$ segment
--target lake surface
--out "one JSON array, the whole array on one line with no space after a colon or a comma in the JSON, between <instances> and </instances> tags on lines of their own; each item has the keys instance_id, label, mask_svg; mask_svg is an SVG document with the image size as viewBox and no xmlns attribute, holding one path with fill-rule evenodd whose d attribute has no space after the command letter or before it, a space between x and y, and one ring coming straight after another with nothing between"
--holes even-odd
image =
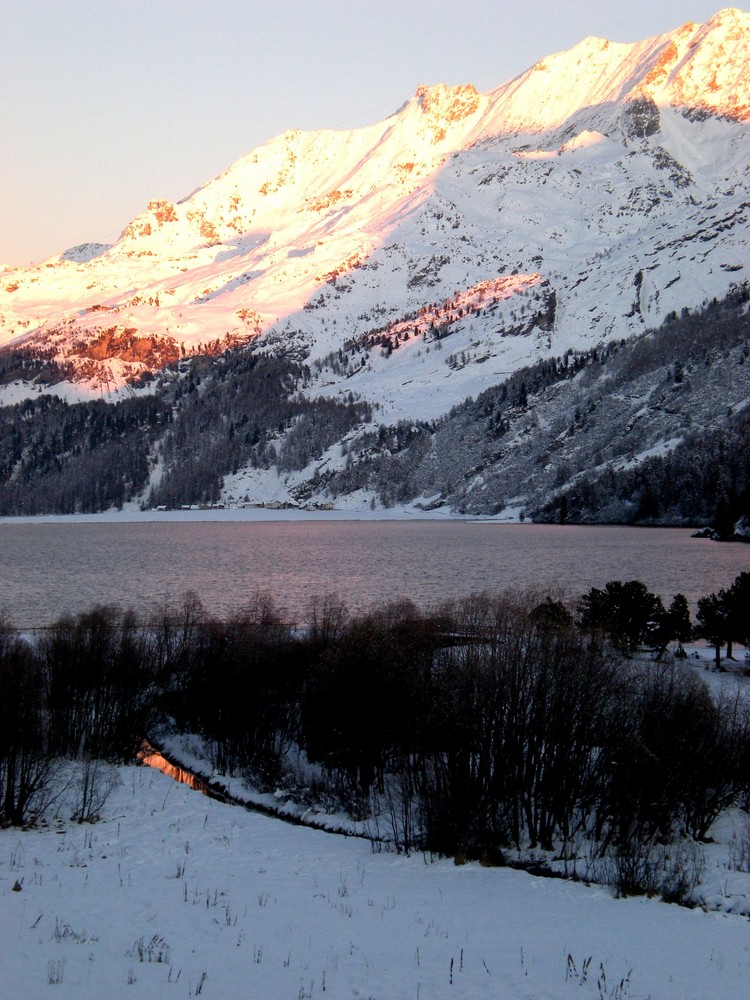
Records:
<instances>
[{"instance_id":1,"label":"lake surface","mask_svg":"<svg viewBox=\"0 0 750 1000\"><path fill-rule=\"evenodd\" d=\"M460 521L143 522L0 522L0 604L17 627L30 628L47 625L63 612L85 611L97 603L112 603L142 611L195 590L210 613L219 616L240 608L256 590L270 591L291 621L303 621L310 596L337 593L357 612L378 603L406 596L421 606L475 591L554 586L575 595L611 580L638 579L666 599L682 591L693 607L700 596L730 585L739 572L750 570L750 546L690 538L690 530L502 524Z\"/></svg>"}]
</instances>

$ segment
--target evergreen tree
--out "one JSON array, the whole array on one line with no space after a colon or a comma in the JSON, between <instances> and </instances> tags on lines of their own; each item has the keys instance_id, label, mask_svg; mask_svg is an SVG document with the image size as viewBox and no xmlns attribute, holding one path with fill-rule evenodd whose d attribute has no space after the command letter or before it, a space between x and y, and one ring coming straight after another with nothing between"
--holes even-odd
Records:
<instances>
[{"instance_id":1,"label":"evergreen tree","mask_svg":"<svg viewBox=\"0 0 750 1000\"><path fill-rule=\"evenodd\" d=\"M728 645L727 654L728 658L732 658L732 642L738 642L745 646L750 646L750 572L743 572L736 579L726 594L727 618L727 641Z\"/></svg>"},{"instance_id":2,"label":"evergreen tree","mask_svg":"<svg viewBox=\"0 0 750 1000\"><path fill-rule=\"evenodd\" d=\"M699 599L697 612L698 626L698 635L703 638L715 648L715 665L718 670L721 666L721 648L727 642L728 628L728 608L726 591L721 590L718 594L714 593Z\"/></svg>"},{"instance_id":3,"label":"evergreen tree","mask_svg":"<svg viewBox=\"0 0 750 1000\"><path fill-rule=\"evenodd\" d=\"M651 645L666 614L661 599L649 591L641 581L633 580L627 582L609 581L603 590L592 588L581 600L581 627L587 630L600 631L609 636L615 648L629 655L642 645Z\"/></svg>"}]
</instances>

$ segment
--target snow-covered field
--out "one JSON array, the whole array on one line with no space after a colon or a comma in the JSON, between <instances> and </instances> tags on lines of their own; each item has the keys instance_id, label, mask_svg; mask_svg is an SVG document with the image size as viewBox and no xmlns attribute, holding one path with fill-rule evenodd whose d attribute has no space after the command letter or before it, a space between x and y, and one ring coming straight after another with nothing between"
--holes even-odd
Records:
<instances>
[{"instance_id":1,"label":"snow-covered field","mask_svg":"<svg viewBox=\"0 0 750 1000\"><path fill-rule=\"evenodd\" d=\"M658 1000L744 1000L750 989L750 922L746 916L684 908L646 899L614 900L606 889L518 872L372 851L368 841L296 827L208 799L150 768L125 768L99 823L79 825L60 819L44 830L0 830L0 995L4 998L157 998L201 996L225 999L296 1000L315 997L407 1000L466 997L511 1000L632 998ZM711 848L706 876L720 895L750 877L727 869L726 847Z\"/></svg>"}]
</instances>

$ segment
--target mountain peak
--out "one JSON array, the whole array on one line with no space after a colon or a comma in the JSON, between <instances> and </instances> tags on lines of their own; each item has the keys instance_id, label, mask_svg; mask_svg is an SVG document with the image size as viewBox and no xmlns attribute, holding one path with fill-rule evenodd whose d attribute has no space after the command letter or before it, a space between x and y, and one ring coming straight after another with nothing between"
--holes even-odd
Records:
<instances>
[{"instance_id":1,"label":"mountain peak","mask_svg":"<svg viewBox=\"0 0 750 1000\"><path fill-rule=\"evenodd\" d=\"M426 115L437 121L444 123L450 123L460 121L476 112L480 105L480 95L473 84L450 86L441 83L433 86L420 85L417 89L415 96L417 102Z\"/></svg>"},{"instance_id":2,"label":"mountain peak","mask_svg":"<svg viewBox=\"0 0 750 1000\"><path fill-rule=\"evenodd\" d=\"M710 18L707 24L716 27L722 26L726 27L735 25L746 28L750 25L750 15L739 9L734 7L728 7L722 9Z\"/></svg>"},{"instance_id":3,"label":"mountain peak","mask_svg":"<svg viewBox=\"0 0 750 1000\"><path fill-rule=\"evenodd\" d=\"M718 12L703 25L686 24L680 29L656 40L663 43L651 68L641 82L641 88L659 105L672 105L688 115L712 114L740 122L750 120L750 16L735 8L726 8Z\"/></svg>"}]
</instances>

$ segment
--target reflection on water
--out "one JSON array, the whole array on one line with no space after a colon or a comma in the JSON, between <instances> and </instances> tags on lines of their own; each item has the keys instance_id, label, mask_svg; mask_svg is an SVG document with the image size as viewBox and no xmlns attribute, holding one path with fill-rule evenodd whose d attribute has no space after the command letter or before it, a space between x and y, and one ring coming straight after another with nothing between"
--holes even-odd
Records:
<instances>
[{"instance_id":1,"label":"reflection on water","mask_svg":"<svg viewBox=\"0 0 750 1000\"><path fill-rule=\"evenodd\" d=\"M192 773L172 763L158 751L145 741L137 756L138 761L145 766L151 767L167 775L180 783L185 784L192 789L199 791L210 797L221 798L218 794L210 789L207 785Z\"/></svg>"},{"instance_id":2,"label":"reflection on water","mask_svg":"<svg viewBox=\"0 0 750 1000\"><path fill-rule=\"evenodd\" d=\"M750 569L750 546L691 539L689 530L494 524L486 522L382 521L284 522L0 523L0 605L20 628L47 625L63 612L83 611L100 602L146 610L193 589L211 614L222 616L242 606L256 590L269 590L290 620L303 621L311 596L338 593L357 612L381 602L407 598L422 606L483 589L554 587L576 595L614 579L640 579L652 590L668 599L679 590L694 604L698 597L731 584L739 572Z\"/></svg>"}]
</instances>

